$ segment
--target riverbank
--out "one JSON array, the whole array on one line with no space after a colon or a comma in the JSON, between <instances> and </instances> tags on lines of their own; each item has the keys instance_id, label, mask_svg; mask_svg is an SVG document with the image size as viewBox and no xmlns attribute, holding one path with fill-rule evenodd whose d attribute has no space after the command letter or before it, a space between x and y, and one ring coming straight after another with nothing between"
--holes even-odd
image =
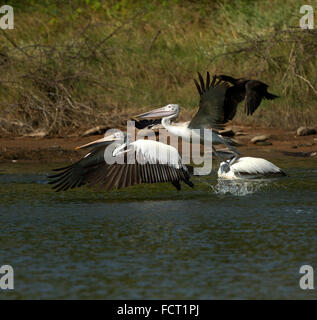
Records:
<instances>
[{"instance_id":1,"label":"riverbank","mask_svg":"<svg viewBox=\"0 0 317 320\"><path fill-rule=\"evenodd\" d=\"M234 139L242 144L238 148L243 155L259 157L263 157L270 160L292 156L305 157L317 157L314 153L315 151L317 155L317 135L301 136L297 136L295 130L287 130L275 128L258 128L235 125L231 127L235 133ZM53 162L60 163L73 162L80 159L85 153L84 151L77 151L73 148L100 138L104 135L95 135L86 137L77 136L46 138L23 137L5 138L0 138L0 162L31 162L38 163ZM270 137L264 142L259 144L255 144L251 142L252 137L266 135Z\"/></svg>"}]
</instances>

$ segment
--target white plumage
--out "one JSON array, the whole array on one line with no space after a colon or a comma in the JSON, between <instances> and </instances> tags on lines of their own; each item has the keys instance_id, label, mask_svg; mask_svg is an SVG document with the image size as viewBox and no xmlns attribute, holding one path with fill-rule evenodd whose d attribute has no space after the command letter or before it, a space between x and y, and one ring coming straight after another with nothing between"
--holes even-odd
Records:
<instances>
[{"instance_id":1,"label":"white plumage","mask_svg":"<svg viewBox=\"0 0 317 320\"><path fill-rule=\"evenodd\" d=\"M236 160L232 165L228 165L230 161L225 161L221 163L218 172L218 177L222 179L230 179L257 178L277 176L284 176L285 174L281 169L269 161L262 158L248 157L241 157Z\"/></svg>"},{"instance_id":2,"label":"white plumage","mask_svg":"<svg viewBox=\"0 0 317 320\"><path fill-rule=\"evenodd\" d=\"M140 163L149 163L154 164L158 163L163 164L167 164L177 169L182 167L186 168L182 163L182 159L177 150L177 149L171 146L157 141L151 140L143 140L139 139L129 144L129 149L132 147L136 152L136 160Z\"/></svg>"},{"instance_id":3,"label":"white plumage","mask_svg":"<svg viewBox=\"0 0 317 320\"><path fill-rule=\"evenodd\" d=\"M193 188L194 186L190 179L191 174L183 162L181 157L176 148L157 141L149 140L138 140L131 142L127 134L120 132L115 132L114 134L105 136L104 138L88 143L76 149L83 149L90 148L91 150L87 155L77 162L69 166L63 168L55 169L59 173L49 176L50 182L56 191L63 191L86 184L90 186L109 191L114 188L118 189L144 183L159 183L170 182L177 190L181 190L181 181Z\"/></svg>"}]
</instances>

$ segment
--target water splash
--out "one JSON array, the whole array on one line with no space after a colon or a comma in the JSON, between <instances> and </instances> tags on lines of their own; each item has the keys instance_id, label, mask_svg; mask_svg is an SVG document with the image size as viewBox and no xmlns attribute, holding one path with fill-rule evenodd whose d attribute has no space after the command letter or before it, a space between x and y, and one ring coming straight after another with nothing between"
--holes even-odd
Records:
<instances>
[{"instance_id":1,"label":"water splash","mask_svg":"<svg viewBox=\"0 0 317 320\"><path fill-rule=\"evenodd\" d=\"M229 194L236 196L244 196L256 193L257 192L267 186L269 183L268 181L260 180L221 180L219 179L216 185L215 186L211 186L212 189L215 193L220 195Z\"/></svg>"}]
</instances>

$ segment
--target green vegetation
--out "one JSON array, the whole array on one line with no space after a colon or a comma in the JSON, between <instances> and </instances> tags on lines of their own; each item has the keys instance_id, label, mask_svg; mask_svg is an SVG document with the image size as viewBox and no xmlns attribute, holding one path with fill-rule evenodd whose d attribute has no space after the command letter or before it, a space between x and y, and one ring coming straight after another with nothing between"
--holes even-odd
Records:
<instances>
[{"instance_id":1,"label":"green vegetation","mask_svg":"<svg viewBox=\"0 0 317 320\"><path fill-rule=\"evenodd\" d=\"M298 28L299 24L301 0L215 1L131 1L125 0L117 1L76 0L68 1L6 1L15 8L15 30L0 30L0 131L1 135L31 133L37 130L45 130L49 135L66 134L100 124L112 126L122 125L127 116L170 103L179 103L183 108L183 118L194 111L198 103L198 96L192 80L197 71L229 74L233 76L257 78L270 84L270 91L282 97L270 103L265 100L252 118L244 116L241 108L235 121L267 126L292 128L299 125L314 125L317 119L316 85L317 51L317 30L304 31ZM317 13L317 2L306 0L304 4L311 4Z\"/></svg>"}]
</instances>

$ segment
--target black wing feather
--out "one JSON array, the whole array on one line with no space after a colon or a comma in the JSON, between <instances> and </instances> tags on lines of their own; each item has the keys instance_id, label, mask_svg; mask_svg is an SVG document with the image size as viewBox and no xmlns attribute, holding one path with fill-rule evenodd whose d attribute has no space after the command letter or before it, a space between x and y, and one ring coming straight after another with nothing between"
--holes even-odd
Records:
<instances>
[{"instance_id":1,"label":"black wing feather","mask_svg":"<svg viewBox=\"0 0 317 320\"><path fill-rule=\"evenodd\" d=\"M209 72L207 72L206 81L206 87L204 81L200 73L198 73L200 84L199 86L197 79L193 79L198 90L200 97L199 109L198 111L190 123L188 127L192 129L200 129L204 128L223 129L226 122L224 116L224 104L226 92L229 86L227 83L221 80L216 81L216 76L214 76L210 84L210 77Z\"/></svg>"}]
</instances>

